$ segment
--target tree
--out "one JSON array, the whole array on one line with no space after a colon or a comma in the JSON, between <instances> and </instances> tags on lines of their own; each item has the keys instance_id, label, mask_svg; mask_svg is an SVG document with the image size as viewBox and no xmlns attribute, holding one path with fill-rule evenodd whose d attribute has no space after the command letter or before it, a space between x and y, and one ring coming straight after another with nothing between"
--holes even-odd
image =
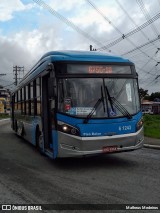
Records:
<instances>
[{"instance_id":1,"label":"tree","mask_svg":"<svg viewBox=\"0 0 160 213\"><path fill-rule=\"evenodd\" d=\"M152 93L149 97L149 100L152 101L160 101L160 92L154 92L156 93Z\"/></svg>"},{"instance_id":2,"label":"tree","mask_svg":"<svg viewBox=\"0 0 160 213\"><path fill-rule=\"evenodd\" d=\"M149 94L148 95L148 90L145 90L141 88L139 89L140 99L144 98L148 100Z\"/></svg>"}]
</instances>

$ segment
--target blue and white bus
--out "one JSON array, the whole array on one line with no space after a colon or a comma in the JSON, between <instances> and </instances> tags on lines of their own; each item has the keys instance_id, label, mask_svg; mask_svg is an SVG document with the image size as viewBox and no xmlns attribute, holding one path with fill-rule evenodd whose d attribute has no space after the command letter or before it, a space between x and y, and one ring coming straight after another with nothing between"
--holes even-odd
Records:
<instances>
[{"instance_id":1,"label":"blue and white bus","mask_svg":"<svg viewBox=\"0 0 160 213\"><path fill-rule=\"evenodd\" d=\"M23 79L12 94L12 128L17 134L36 146L42 152L52 158L63 157L72 157L101 154L115 152L129 151L141 148L144 140L142 115L138 90L138 76L133 63L126 59L97 52L73 51L53 51L45 54Z\"/></svg>"}]
</instances>

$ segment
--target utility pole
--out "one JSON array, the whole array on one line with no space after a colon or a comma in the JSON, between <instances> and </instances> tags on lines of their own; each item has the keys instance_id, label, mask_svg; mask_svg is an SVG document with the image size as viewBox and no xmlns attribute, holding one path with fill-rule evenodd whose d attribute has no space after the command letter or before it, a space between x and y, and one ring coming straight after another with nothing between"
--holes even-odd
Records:
<instances>
[{"instance_id":1,"label":"utility pole","mask_svg":"<svg viewBox=\"0 0 160 213\"><path fill-rule=\"evenodd\" d=\"M17 86L19 80L22 79L21 74L22 71L23 73L23 77L24 75L24 65L23 67L19 66L18 67L17 65L13 67L13 72L15 76L14 79L15 79L15 83L13 83Z\"/></svg>"},{"instance_id":2,"label":"utility pole","mask_svg":"<svg viewBox=\"0 0 160 213\"><path fill-rule=\"evenodd\" d=\"M18 77L17 70L17 66L14 66L13 69L13 73L15 73L15 78L14 76L15 82L14 84L17 86L17 75Z\"/></svg>"}]
</instances>

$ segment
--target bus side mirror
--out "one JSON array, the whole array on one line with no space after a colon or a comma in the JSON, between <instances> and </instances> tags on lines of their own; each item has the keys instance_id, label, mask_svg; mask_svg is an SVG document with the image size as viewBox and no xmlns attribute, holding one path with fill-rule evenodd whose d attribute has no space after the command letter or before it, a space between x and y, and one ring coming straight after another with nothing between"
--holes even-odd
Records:
<instances>
[{"instance_id":1,"label":"bus side mirror","mask_svg":"<svg viewBox=\"0 0 160 213\"><path fill-rule=\"evenodd\" d=\"M56 78L52 77L51 76L48 80L48 92L49 98L53 98L51 99L55 98L55 97L57 94L57 89Z\"/></svg>"}]
</instances>

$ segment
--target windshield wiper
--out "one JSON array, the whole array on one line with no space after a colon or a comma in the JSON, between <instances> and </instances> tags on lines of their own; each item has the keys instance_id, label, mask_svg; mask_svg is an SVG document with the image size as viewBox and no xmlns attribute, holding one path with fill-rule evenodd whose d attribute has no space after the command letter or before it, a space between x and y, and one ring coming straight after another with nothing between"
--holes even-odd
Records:
<instances>
[{"instance_id":1,"label":"windshield wiper","mask_svg":"<svg viewBox=\"0 0 160 213\"><path fill-rule=\"evenodd\" d=\"M107 93L108 99L110 103L112 111L114 112L113 105L125 116L130 119L132 118L132 116L122 104L115 98L110 96L107 86L105 86L106 91Z\"/></svg>"},{"instance_id":2,"label":"windshield wiper","mask_svg":"<svg viewBox=\"0 0 160 213\"><path fill-rule=\"evenodd\" d=\"M92 116L102 101L103 103L103 108L105 113L105 108L104 99L102 87L101 85L101 98L99 98L93 107L91 111L84 120L83 123L86 124L87 124L89 120Z\"/></svg>"},{"instance_id":3,"label":"windshield wiper","mask_svg":"<svg viewBox=\"0 0 160 213\"><path fill-rule=\"evenodd\" d=\"M125 116L130 119L132 118L132 116L128 111L118 100L113 97L112 98L112 102L117 109Z\"/></svg>"},{"instance_id":4,"label":"windshield wiper","mask_svg":"<svg viewBox=\"0 0 160 213\"><path fill-rule=\"evenodd\" d=\"M108 100L109 100L112 111L114 112L113 104L112 99L112 98L109 93L108 87L106 85L105 87L107 94ZM109 111L108 109L108 113L109 115ZM106 101L107 101L107 100L106 99Z\"/></svg>"}]
</instances>

